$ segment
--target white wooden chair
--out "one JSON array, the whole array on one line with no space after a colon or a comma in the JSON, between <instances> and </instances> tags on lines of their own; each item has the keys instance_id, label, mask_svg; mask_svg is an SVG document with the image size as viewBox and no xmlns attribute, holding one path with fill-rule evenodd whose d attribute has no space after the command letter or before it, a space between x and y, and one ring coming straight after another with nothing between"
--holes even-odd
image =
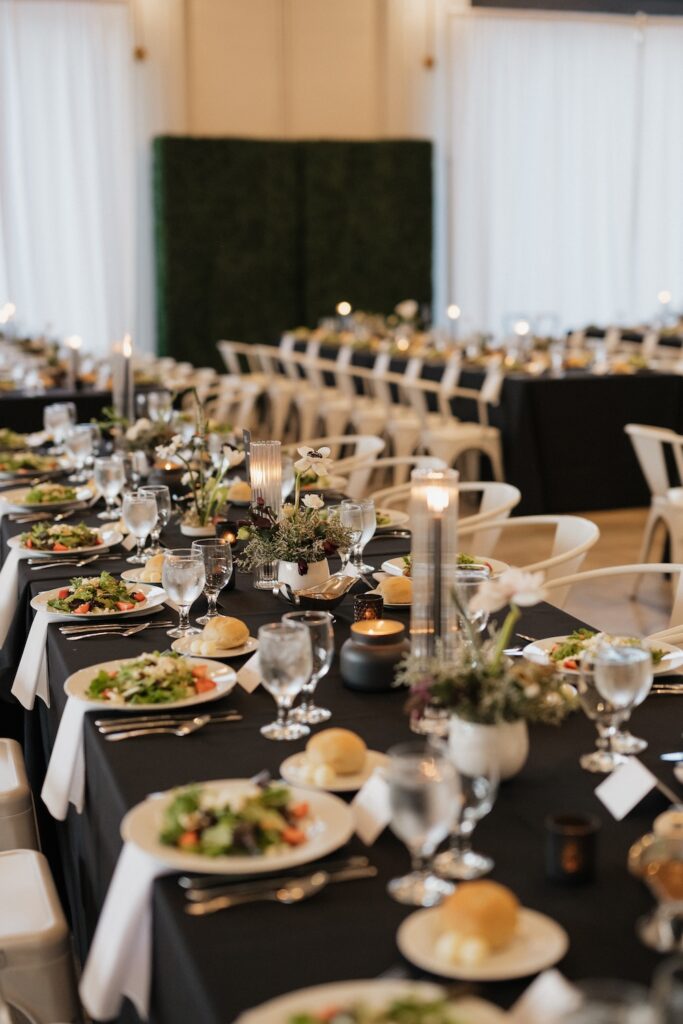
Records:
<instances>
[{"instance_id":1,"label":"white wooden chair","mask_svg":"<svg viewBox=\"0 0 683 1024\"><path fill-rule=\"evenodd\" d=\"M334 460L333 474L348 477L348 491L351 495L364 493L375 460L384 449L385 441L379 436L350 434L348 435L336 435L305 440L284 446L282 452L298 459L297 448L304 447L317 449L328 446ZM345 454L350 449L352 454Z\"/></svg>"},{"instance_id":2,"label":"white wooden chair","mask_svg":"<svg viewBox=\"0 0 683 1024\"><path fill-rule=\"evenodd\" d=\"M513 508L517 506L521 499L521 491L512 485L495 481L460 482L459 488L461 495L480 495L477 513L462 516L459 521L459 529L468 526L474 526L494 520L507 518ZM403 508L409 506L411 490L411 483L401 485L380 490L371 495L377 507ZM487 532L486 541L489 545L494 542Z\"/></svg>"},{"instance_id":3,"label":"white wooden chair","mask_svg":"<svg viewBox=\"0 0 683 1024\"><path fill-rule=\"evenodd\" d=\"M378 478L384 483L388 478L392 478L389 486L393 488L406 484L412 468L431 469L437 470L447 468L443 460L431 456L421 455L412 455L410 456L389 456L376 459L373 465L373 474L369 484L369 489L373 491L373 484Z\"/></svg>"},{"instance_id":4,"label":"white wooden chair","mask_svg":"<svg viewBox=\"0 0 683 1024\"><path fill-rule=\"evenodd\" d=\"M408 360L403 374L392 373L389 369L391 356L388 352L380 352L376 357L372 368L349 367L347 372L353 375L356 391L362 390L355 402L352 417L353 426L360 432L378 434L386 438L393 454L398 457L412 456L418 447L423 426L406 397L405 385L412 380L418 379L422 369L423 360L417 356ZM360 381L360 390L356 385Z\"/></svg>"},{"instance_id":5,"label":"white wooden chair","mask_svg":"<svg viewBox=\"0 0 683 1024\"><path fill-rule=\"evenodd\" d=\"M651 493L651 503L645 526L640 555L640 562L646 562L652 550L656 529L661 522L669 533L672 562L683 562L683 490L671 487L667 462L667 454L672 458L679 480L683 483L683 436L670 429L630 423L624 428L631 441L642 472Z\"/></svg>"}]
</instances>

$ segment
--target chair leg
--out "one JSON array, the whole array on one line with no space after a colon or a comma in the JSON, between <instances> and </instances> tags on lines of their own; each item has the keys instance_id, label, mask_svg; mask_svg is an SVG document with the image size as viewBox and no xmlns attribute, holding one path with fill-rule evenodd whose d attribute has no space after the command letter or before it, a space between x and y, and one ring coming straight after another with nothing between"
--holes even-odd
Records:
<instances>
[{"instance_id":1,"label":"chair leg","mask_svg":"<svg viewBox=\"0 0 683 1024\"><path fill-rule=\"evenodd\" d=\"M487 448L487 453L491 463L494 479L499 482L504 482L505 479L502 456L502 449L500 441L493 441Z\"/></svg>"},{"instance_id":2,"label":"chair leg","mask_svg":"<svg viewBox=\"0 0 683 1024\"><path fill-rule=\"evenodd\" d=\"M298 439L303 440L317 436L316 431L316 424L318 415L318 411L315 402L305 399L296 402L299 423L298 434Z\"/></svg>"},{"instance_id":3,"label":"chair leg","mask_svg":"<svg viewBox=\"0 0 683 1024\"><path fill-rule=\"evenodd\" d=\"M649 561L653 543L656 528L660 519L659 512L652 506L649 511L645 526L641 548L639 556L639 562L644 564ZM637 596L642 578L640 575L635 578L630 594L630 597L633 601Z\"/></svg>"},{"instance_id":4,"label":"chair leg","mask_svg":"<svg viewBox=\"0 0 683 1024\"><path fill-rule=\"evenodd\" d=\"M336 407L333 406L326 410L323 408L320 415L323 423L322 436L338 436L344 434L349 421L349 409L342 406Z\"/></svg>"},{"instance_id":5,"label":"chair leg","mask_svg":"<svg viewBox=\"0 0 683 1024\"><path fill-rule=\"evenodd\" d=\"M290 404L290 396L280 391L270 391L269 395L271 406L271 423L270 428L272 437L279 438L284 436L284 431Z\"/></svg>"}]
</instances>

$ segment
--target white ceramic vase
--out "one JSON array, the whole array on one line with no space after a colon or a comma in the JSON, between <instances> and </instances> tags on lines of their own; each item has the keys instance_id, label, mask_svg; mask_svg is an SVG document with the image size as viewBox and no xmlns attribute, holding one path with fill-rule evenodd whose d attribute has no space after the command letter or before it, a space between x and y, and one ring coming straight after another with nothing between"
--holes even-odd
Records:
<instances>
[{"instance_id":1,"label":"white ceramic vase","mask_svg":"<svg viewBox=\"0 0 683 1024\"><path fill-rule=\"evenodd\" d=\"M491 725L469 722L452 713L449 722L449 752L454 764L466 774L476 774L491 762L492 754L498 759L501 780L509 779L520 772L528 758L529 744L527 722L523 719Z\"/></svg>"},{"instance_id":2,"label":"white ceramic vase","mask_svg":"<svg viewBox=\"0 0 683 1024\"><path fill-rule=\"evenodd\" d=\"M293 591L299 591L322 583L329 578L330 574L327 558L316 562L308 563L308 570L306 574L300 576L297 562L289 561L278 561L278 580L288 584Z\"/></svg>"},{"instance_id":3,"label":"white ceramic vase","mask_svg":"<svg viewBox=\"0 0 683 1024\"><path fill-rule=\"evenodd\" d=\"M181 522L180 528L183 535L190 537L210 537L215 536L215 526L213 523L202 526L198 525L189 525Z\"/></svg>"}]
</instances>

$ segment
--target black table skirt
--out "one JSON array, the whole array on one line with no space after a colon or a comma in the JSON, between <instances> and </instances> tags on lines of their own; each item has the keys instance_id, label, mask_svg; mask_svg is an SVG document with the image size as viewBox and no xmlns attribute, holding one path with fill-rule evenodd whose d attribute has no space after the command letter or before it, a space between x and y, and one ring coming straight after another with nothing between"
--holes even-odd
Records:
<instances>
[{"instance_id":1,"label":"black table skirt","mask_svg":"<svg viewBox=\"0 0 683 1024\"><path fill-rule=\"evenodd\" d=\"M52 389L41 395L27 395L20 393L0 393L0 427L7 427L22 433L38 431L43 429L43 410L46 405L58 402L73 402L77 405L77 422L88 422L92 419L100 419L102 408L111 405L111 392L96 390L76 390Z\"/></svg>"}]
</instances>

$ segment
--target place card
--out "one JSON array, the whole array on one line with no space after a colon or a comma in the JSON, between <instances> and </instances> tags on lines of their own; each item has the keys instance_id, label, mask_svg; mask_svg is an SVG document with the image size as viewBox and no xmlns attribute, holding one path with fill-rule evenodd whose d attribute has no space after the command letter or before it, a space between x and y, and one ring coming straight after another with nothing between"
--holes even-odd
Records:
<instances>
[{"instance_id":1,"label":"place card","mask_svg":"<svg viewBox=\"0 0 683 1024\"><path fill-rule=\"evenodd\" d=\"M130 532L127 537L121 541L121 545L124 549L129 551L136 547L137 541L136 537Z\"/></svg>"},{"instance_id":2,"label":"place card","mask_svg":"<svg viewBox=\"0 0 683 1024\"><path fill-rule=\"evenodd\" d=\"M635 757L630 757L627 762L611 773L595 790L595 794L616 820L620 821L627 816L629 812L641 802L648 793L658 785L658 779Z\"/></svg>"},{"instance_id":3,"label":"place card","mask_svg":"<svg viewBox=\"0 0 683 1024\"><path fill-rule=\"evenodd\" d=\"M354 817L355 827L355 832L366 846L372 846L391 819L391 811L389 793L389 787L380 768L376 769L359 791L350 806Z\"/></svg>"},{"instance_id":4,"label":"place card","mask_svg":"<svg viewBox=\"0 0 683 1024\"><path fill-rule=\"evenodd\" d=\"M261 677L258 651L237 671L237 681L247 693L251 693L257 688L261 681Z\"/></svg>"},{"instance_id":5,"label":"place card","mask_svg":"<svg viewBox=\"0 0 683 1024\"><path fill-rule=\"evenodd\" d=\"M555 1021L559 1021L567 1014L576 1010L581 1004L581 995L577 989L567 981L557 969L551 969L543 972L531 983L509 1011L510 1024L551 1024Z\"/></svg>"}]
</instances>

